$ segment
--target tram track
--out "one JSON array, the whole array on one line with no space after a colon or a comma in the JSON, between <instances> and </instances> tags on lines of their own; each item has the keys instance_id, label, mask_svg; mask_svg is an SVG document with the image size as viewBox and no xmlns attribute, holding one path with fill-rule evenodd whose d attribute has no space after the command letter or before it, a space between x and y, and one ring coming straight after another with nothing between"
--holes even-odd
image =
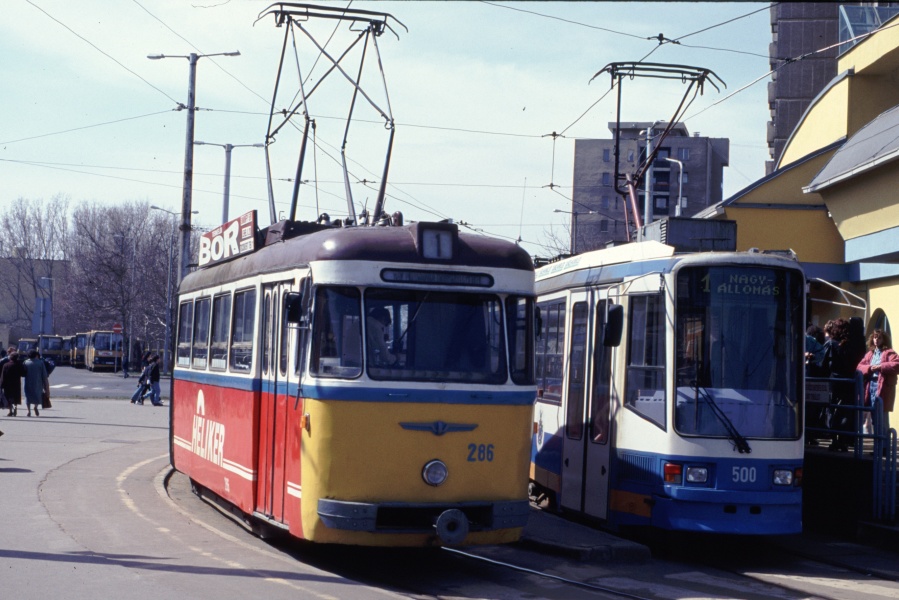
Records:
<instances>
[{"instance_id":1,"label":"tram track","mask_svg":"<svg viewBox=\"0 0 899 600\"><path fill-rule=\"evenodd\" d=\"M580 579L530 567L511 560L499 560L481 555L475 550L443 549L455 555L547 580L567 587L594 593L598 597L656 600L682 597L685 592L697 597L748 599L758 598L843 600L864 597L899 597L899 587L896 575L884 570L860 567L847 560L828 560L809 552L798 551L769 540L754 540L748 544L756 547L747 553L739 552L731 553L732 562L710 558L727 555L716 551L714 546L688 553L684 560L656 558L651 566L603 564L595 570L594 576Z\"/></svg>"},{"instance_id":2,"label":"tram track","mask_svg":"<svg viewBox=\"0 0 899 600\"><path fill-rule=\"evenodd\" d=\"M525 597L570 600L596 598L640 600L665 600L687 597L752 600L795 600L813 598L837 600L866 597L899 597L898 577L872 564L876 549L831 538L822 541L810 535L785 538L693 537L680 535L661 543L651 542L654 557L648 562L606 560L586 561L518 545L418 549L321 546L287 539L268 540L269 545L298 561L403 596L422 599L451 597L502 600ZM847 558L837 561L824 553L842 552ZM889 554L881 560L890 562ZM894 552L892 560L899 564Z\"/></svg>"}]
</instances>

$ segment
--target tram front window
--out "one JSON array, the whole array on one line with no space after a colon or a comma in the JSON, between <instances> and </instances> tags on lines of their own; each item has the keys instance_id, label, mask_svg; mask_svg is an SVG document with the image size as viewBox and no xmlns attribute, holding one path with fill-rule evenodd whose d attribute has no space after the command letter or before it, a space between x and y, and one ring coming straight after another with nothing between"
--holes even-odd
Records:
<instances>
[{"instance_id":1,"label":"tram front window","mask_svg":"<svg viewBox=\"0 0 899 600\"><path fill-rule=\"evenodd\" d=\"M734 431L745 438L794 439L800 437L801 372L804 343L802 317L802 277L797 271L754 266L684 267L678 274L675 327L676 345L677 400L675 410L675 429L684 436L731 437Z\"/></svg>"},{"instance_id":2,"label":"tram front window","mask_svg":"<svg viewBox=\"0 0 899 600\"><path fill-rule=\"evenodd\" d=\"M369 377L382 380L444 381L498 384L507 381L506 351L501 299L493 295L437 292L417 290L370 289L365 292L366 361ZM527 365L528 378L531 370Z\"/></svg>"}]
</instances>

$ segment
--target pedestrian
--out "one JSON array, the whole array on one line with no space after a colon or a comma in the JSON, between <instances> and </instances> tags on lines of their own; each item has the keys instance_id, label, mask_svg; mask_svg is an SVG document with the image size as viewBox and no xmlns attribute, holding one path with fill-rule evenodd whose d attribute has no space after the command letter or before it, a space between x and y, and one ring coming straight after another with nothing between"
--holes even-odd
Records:
<instances>
[{"instance_id":1,"label":"pedestrian","mask_svg":"<svg viewBox=\"0 0 899 600\"><path fill-rule=\"evenodd\" d=\"M24 365L25 369L25 384L24 388L26 399L26 403L28 411L27 416L31 417L31 407L34 405L35 415L40 416L39 408L43 405L45 396L49 399L49 378L44 363L36 349L32 349L29 353Z\"/></svg>"},{"instance_id":2,"label":"pedestrian","mask_svg":"<svg viewBox=\"0 0 899 600\"><path fill-rule=\"evenodd\" d=\"M849 323L845 319L839 318L827 322L824 329L829 338L825 344L825 356L822 365L830 378L838 381L831 381L831 402L829 428L834 431L833 440L829 450L834 451L846 451L851 440L848 435L837 433L854 430L854 426L850 423L853 413L839 407L855 405L855 384L854 379L858 362L853 360L850 341Z\"/></svg>"},{"instance_id":3,"label":"pedestrian","mask_svg":"<svg viewBox=\"0 0 899 600\"><path fill-rule=\"evenodd\" d=\"M138 381L137 388L131 398L131 404L143 404L146 396L152 394L152 387L149 378L151 367L148 356L140 377Z\"/></svg>"},{"instance_id":4,"label":"pedestrian","mask_svg":"<svg viewBox=\"0 0 899 600\"><path fill-rule=\"evenodd\" d=\"M151 389L151 401L154 406L162 406L160 395L160 357L155 353L150 359L148 367L149 372L147 378L150 383Z\"/></svg>"},{"instance_id":5,"label":"pedestrian","mask_svg":"<svg viewBox=\"0 0 899 600\"><path fill-rule=\"evenodd\" d=\"M887 436L890 428L889 421L889 414L894 408L897 379L899 372L899 356L891 347L891 341L888 333L880 329L875 329L869 337L867 343L868 351L858 365L858 369L864 377L865 387L863 402L865 406L870 406L873 411L882 411L883 416L881 431L874 432L870 421L872 413L866 413L863 432Z\"/></svg>"},{"instance_id":6,"label":"pedestrian","mask_svg":"<svg viewBox=\"0 0 899 600\"><path fill-rule=\"evenodd\" d=\"M21 405L22 389L22 379L25 375L25 369L21 359L21 355L15 349L11 349L8 354L9 360L5 363L0 371L0 388L7 400L9 408L8 416L17 417L17 407Z\"/></svg>"}]
</instances>

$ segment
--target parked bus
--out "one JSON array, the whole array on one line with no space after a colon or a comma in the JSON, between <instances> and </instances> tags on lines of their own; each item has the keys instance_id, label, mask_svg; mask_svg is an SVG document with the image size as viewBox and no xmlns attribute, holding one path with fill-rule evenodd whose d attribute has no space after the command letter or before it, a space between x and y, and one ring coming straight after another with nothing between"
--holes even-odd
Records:
<instances>
[{"instance_id":1,"label":"parked bus","mask_svg":"<svg viewBox=\"0 0 899 600\"><path fill-rule=\"evenodd\" d=\"M89 333L79 333L72 337L70 353L70 364L76 368L83 368L86 366L85 361L85 354Z\"/></svg>"},{"instance_id":2,"label":"parked bus","mask_svg":"<svg viewBox=\"0 0 899 600\"><path fill-rule=\"evenodd\" d=\"M122 367L122 354L123 339L122 334L111 331L92 331L87 334L87 340L85 348L85 364L89 371L100 370L117 370Z\"/></svg>"},{"instance_id":3,"label":"parked bus","mask_svg":"<svg viewBox=\"0 0 899 600\"><path fill-rule=\"evenodd\" d=\"M71 365L71 361L73 341L73 336L63 336L63 343L62 354L60 359L61 363L59 364Z\"/></svg>"},{"instance_id":4,"label":"parked bus","mask_svg":"<svg viewBox=\"0 0 899 600\"><path fill-rule=\"evenodd\" d=\"M17 344L17 349L18 353L26 355L33 349L38 349L38 338L21 338Z\"/></svg>"},{"instance_id":5,"label":"parked bus","mask_svg":"<svg viewBox=\"0 0 899 600\"><path fill-rule=\"evenodd\" d=\"M51 361L56 365L62 364L63 346L63 340L62 336L56 335L45 335L43 334L38 336L38 350L43 358Z\"/></svg>"}]
</instances>

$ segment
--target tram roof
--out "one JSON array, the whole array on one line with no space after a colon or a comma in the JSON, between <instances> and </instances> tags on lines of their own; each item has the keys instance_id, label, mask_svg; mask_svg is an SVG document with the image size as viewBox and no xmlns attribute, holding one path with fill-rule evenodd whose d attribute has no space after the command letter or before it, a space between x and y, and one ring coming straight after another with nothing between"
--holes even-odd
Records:
<instances>
[{"instance_id":1,"label":"tram roof","mask_svg":"<svg viewBox=\"0 0 899 600\"><path fill-rule=\"evenodd\" d=\"M277 272L307 266L314 261L368 261L380 263L399 263L415 265L493 268L502 268L529 271L534 269L530 255L518 246L506 241L479 235L459 233L456 224L419 222L400 226L366 226L346 228L325 227L310 223L282 222L259 231L263 246L254 252L192 272L185 277L178 291L184 293L216 286L261 274ZM453 232L453 260L427 259L422 254L421 232L427 228Z\"/></svg>"},{"instance_id":2,"label":"tram roof","mask_svg":"<svg viewBox=\"0 0 899 600\"><path fill-rule=\"evenodd\" d=\"M802 267L794 258L789 258L778 252L764 251L736 252L732 251L714 252L678 253L675 247L652 240L647 240L584 253L538 268L535 273L538 295L552 290L585 285L599 285L613 283L654 272L669 272L675 264L696 262L726 264L774 264L803 271Z\"/></svg>"}]
</instances>

